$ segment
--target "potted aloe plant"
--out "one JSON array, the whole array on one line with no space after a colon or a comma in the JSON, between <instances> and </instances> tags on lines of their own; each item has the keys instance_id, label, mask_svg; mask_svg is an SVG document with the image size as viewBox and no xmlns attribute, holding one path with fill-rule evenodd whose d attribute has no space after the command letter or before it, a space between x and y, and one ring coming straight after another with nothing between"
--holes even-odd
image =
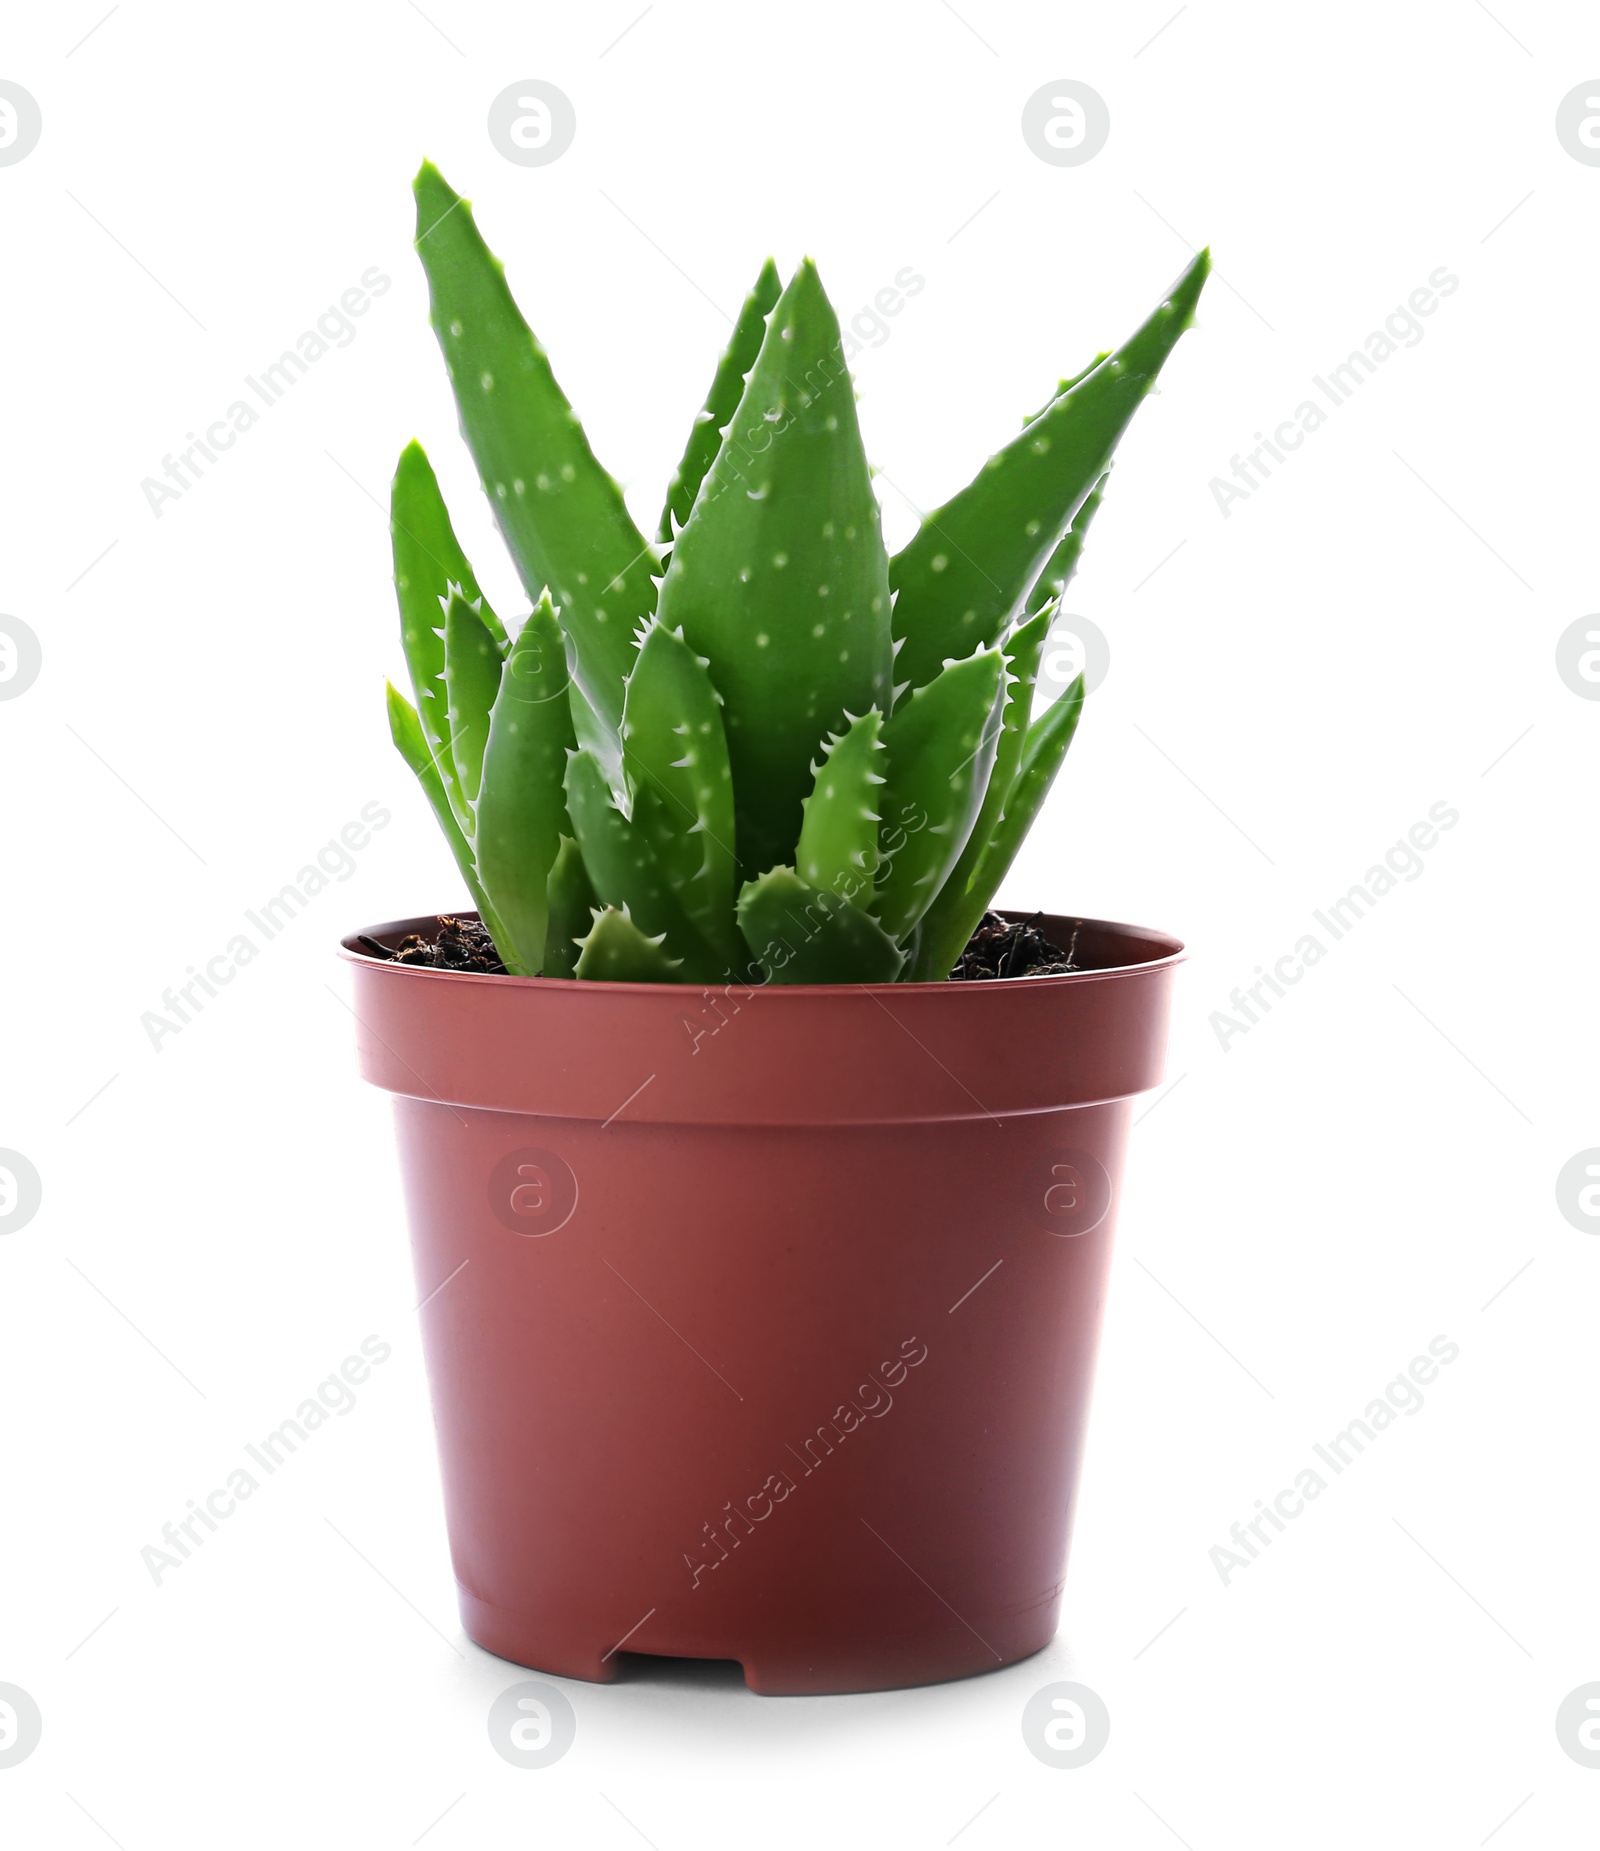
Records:
<instances>
[{"instance_id":1,"label":"potted aloe plant","mask_svg":"<svg viewBox=\"0 0 1600 1851\"><path fill-rule=\"evenodd\" d=\"M1056 1626L1131 1100L1159 1081L1176 939L1111 922L988 911L1079 724L1082 682L1033 717L1039 658L1122 434L1192 315L1210 264L1202 252L1128 341L1069 380L894 557L887 556L836 317L809 260L783 286L769 261L746 300L650 539L597 459L464 202L427 163L415 181L418 250L467 445L533 608L510 630L484 598L419 445L403 451L392 491L395 579L414 704L390 687L389 724L453 851L475 910L392 922L349 937L364 1076L394 1093L455 1566L467 1632L494 1653L552 1673L605 1681L628 1652L735 1659L762 1693L859 1690L933 1681L1017 1660L1046 1644Z\"/></svg>"}]
</instances>

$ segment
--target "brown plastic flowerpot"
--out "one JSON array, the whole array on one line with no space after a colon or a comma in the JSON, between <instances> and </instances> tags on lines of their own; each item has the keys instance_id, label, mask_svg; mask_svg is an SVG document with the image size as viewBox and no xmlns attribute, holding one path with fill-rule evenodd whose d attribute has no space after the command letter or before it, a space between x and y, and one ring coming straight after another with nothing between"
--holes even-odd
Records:
<instances>
[{"instance_id":1,"label":"brown plastic flowerpot","mask_svg":"<svg viewBox=\"0 0 1600 1851\"><path fill-rule=\"evenodd\" d=\"M1030 1656L1056 1631L1132 1098L1159 1083L1177 940L1131 926L1046 918L1043 929L1093 968L1071 975L971 983L714 989L476 976L382 962L348 939L363 1076L394 1093L451 1543L466 1631L492 1653L550 1673L606 1682L623 1652L738 1659L751 1690L771 1694L859 1691L953 1679ZM385 944L436 923L415 918L372 929Z\"/></svg>"}]
</instances>

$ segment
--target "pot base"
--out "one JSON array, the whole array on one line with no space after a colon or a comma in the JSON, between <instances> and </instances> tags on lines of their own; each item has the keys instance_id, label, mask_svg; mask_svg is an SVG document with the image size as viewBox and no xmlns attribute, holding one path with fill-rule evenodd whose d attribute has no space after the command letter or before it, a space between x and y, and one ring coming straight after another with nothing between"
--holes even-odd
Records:
<instances>
[{"instance_id":1,"label":"pot base","mask_svg":"<svg viewBox=\"0 0 1600 1851\"><path fill-rule=\"evenodd\" d=\"M982 1674L1032 1657L1052 1641L1056 1628L1055 1601L1033 1616L1033 1630L1006 1650L996 1649L974 1636L934 1640L922 1635L888 1643L881 1638L810 1642L803 1652L784 1642L714 1642L701 1637L672 1643L641 1627L620 1649L552 1626L549 1615L534 1619L505 1610L458 1588L462 1625L473 1642L499 1658L545 1674L594 1683L616 1683L624 1655L728 1661L738 1664L748 1689L754 1694L777 1697L865 1693L922 1686Z\"/></svg>"}]
</instances>

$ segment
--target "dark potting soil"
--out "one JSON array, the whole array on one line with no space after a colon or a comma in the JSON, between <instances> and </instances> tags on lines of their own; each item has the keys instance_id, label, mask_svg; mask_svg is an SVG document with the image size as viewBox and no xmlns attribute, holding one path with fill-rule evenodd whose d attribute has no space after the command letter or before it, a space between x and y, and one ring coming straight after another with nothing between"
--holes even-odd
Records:
<instances>
[{"instance_id":1,"label":"dark potting soil","mask_svg":"<svg viewBox=\"0 0 1600 1851\"><path fill-rule=\"evenodd\" d=\"M1021 922L1009 922L991 911L984 916L951 974L951 981L986 981L1027 976L1063 974L1082 968L1072 960L1077 933L1064 951L1046 939L1033 922L1042 914ZM492 974L507 974L488 930L478 921L440 915L436 937L409 934L393 950L362 934L358 941L366 951L388 961L437 969Z\"/></svg>"},{"instance_id":2,"label":"dark potting soil","mask_svg":"<svg viewBox=\"0 0 1600 1851\"><path fill-rule=\"evenodd\" d=\"M982 981L1028 976L1064 974L1083 968L1074 962L1076 927L1065 951L1046 939L1033 923L1043 915L1037 913L1024 922L1009 922L993 911L985 914L950 976L952 981Z\"/></svg>"},{"instance_id":3,"label":"dark potting soil","mask_svg":"<svg viewBox=\"0 0 1600 1851\"><path fill-rule=\"evenodd\" d=\"M437 935L432 939L416 934L409 934L393 950L362 934L357 941L371 954L389 961L438 969L496 974L507 974L488 929L479 921L440 915Z\"/></svg>"}]
</instances>

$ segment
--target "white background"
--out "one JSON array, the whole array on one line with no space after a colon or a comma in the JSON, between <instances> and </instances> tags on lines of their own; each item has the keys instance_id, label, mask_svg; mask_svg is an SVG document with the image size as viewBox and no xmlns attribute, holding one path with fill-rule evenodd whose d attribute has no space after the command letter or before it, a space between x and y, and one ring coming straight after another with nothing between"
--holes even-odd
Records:
<instances>
[{"instance_id":1,"label":"white background","mask_svg":"<svg viewBox=\"0 0 1600 1851\"><path fill-rule=\"evenodd\" d=\"M43 639L43 675L0 714L8 879L0 1139L39 1168L43 1210L0 1242L1 1674L40 1704L43 1745L0 1777L0 1832L16 1846L521 1845L1049 1845L1566 1846L1593 1839L1600 1783L1556 1742L1557 1703L1600 1672L1594 1424L1599 1243L1557 1212L1556 1172L1600 1137L1593 1087L1596 705L1557 678L1556 638L1595 605L1597 169L1561 148L1556 105L1600 68L1587 10L1543 4L1000 6L895 5L498 7L469 0L228 8L91 2L13 14L0 71L39 100L45 132L27 160L1 169L0 604ZM1040 1658L971 1682L872 1697L762 1701L720 1677L569 1686L578 1740L552 1769L517 1771L492 1753L484 1717L517 1670L469 1645L455 1620L386 1099L357 1082L335 939L353 927L462 900L445 848L386 738L380 685L400 668L381 501L400 445L423 437L492 600L524 609L460 444L413 254L408 178L425 152L469 195L601 456L648 524L735 310L763 255L814 254L845 317L911 264L927 283L856 366L892 546L1052 389L1145 313L1200 240L1218 260L1199 318L1132 430L1071 602L1110 636L1113 664L1004 900L1159 925L1186 938L1166 1093L1137 1129L1060 1637ZM371 1332L394 1350L339 1419L157 1588L139 1556ZM374 264L393 284L339 347L157 519L140 483ZM202 1016L154 1051L139 1019L373 800L394 820ZM1460 1359L1257 1560L1224 1584L1209 1555L1441 1332ZM1209 1018L1441 800L1461 821L1271 1014L1223 1048ZM1461 287L1260 490L1221 513L1209 486L1442 264ZM1042 1766L1018 1729L1027 1697L1061 1677L1090 1684L1111 1710L1110 1746L1081 1771ZM491 98L532 76L572 97L578 136L551 167L511 166L485 134ZM1023 102L1065 76L1107 99L1111 140L1087 166L1047 166L1022 141Z\"/></svg>"}]
</instances>

